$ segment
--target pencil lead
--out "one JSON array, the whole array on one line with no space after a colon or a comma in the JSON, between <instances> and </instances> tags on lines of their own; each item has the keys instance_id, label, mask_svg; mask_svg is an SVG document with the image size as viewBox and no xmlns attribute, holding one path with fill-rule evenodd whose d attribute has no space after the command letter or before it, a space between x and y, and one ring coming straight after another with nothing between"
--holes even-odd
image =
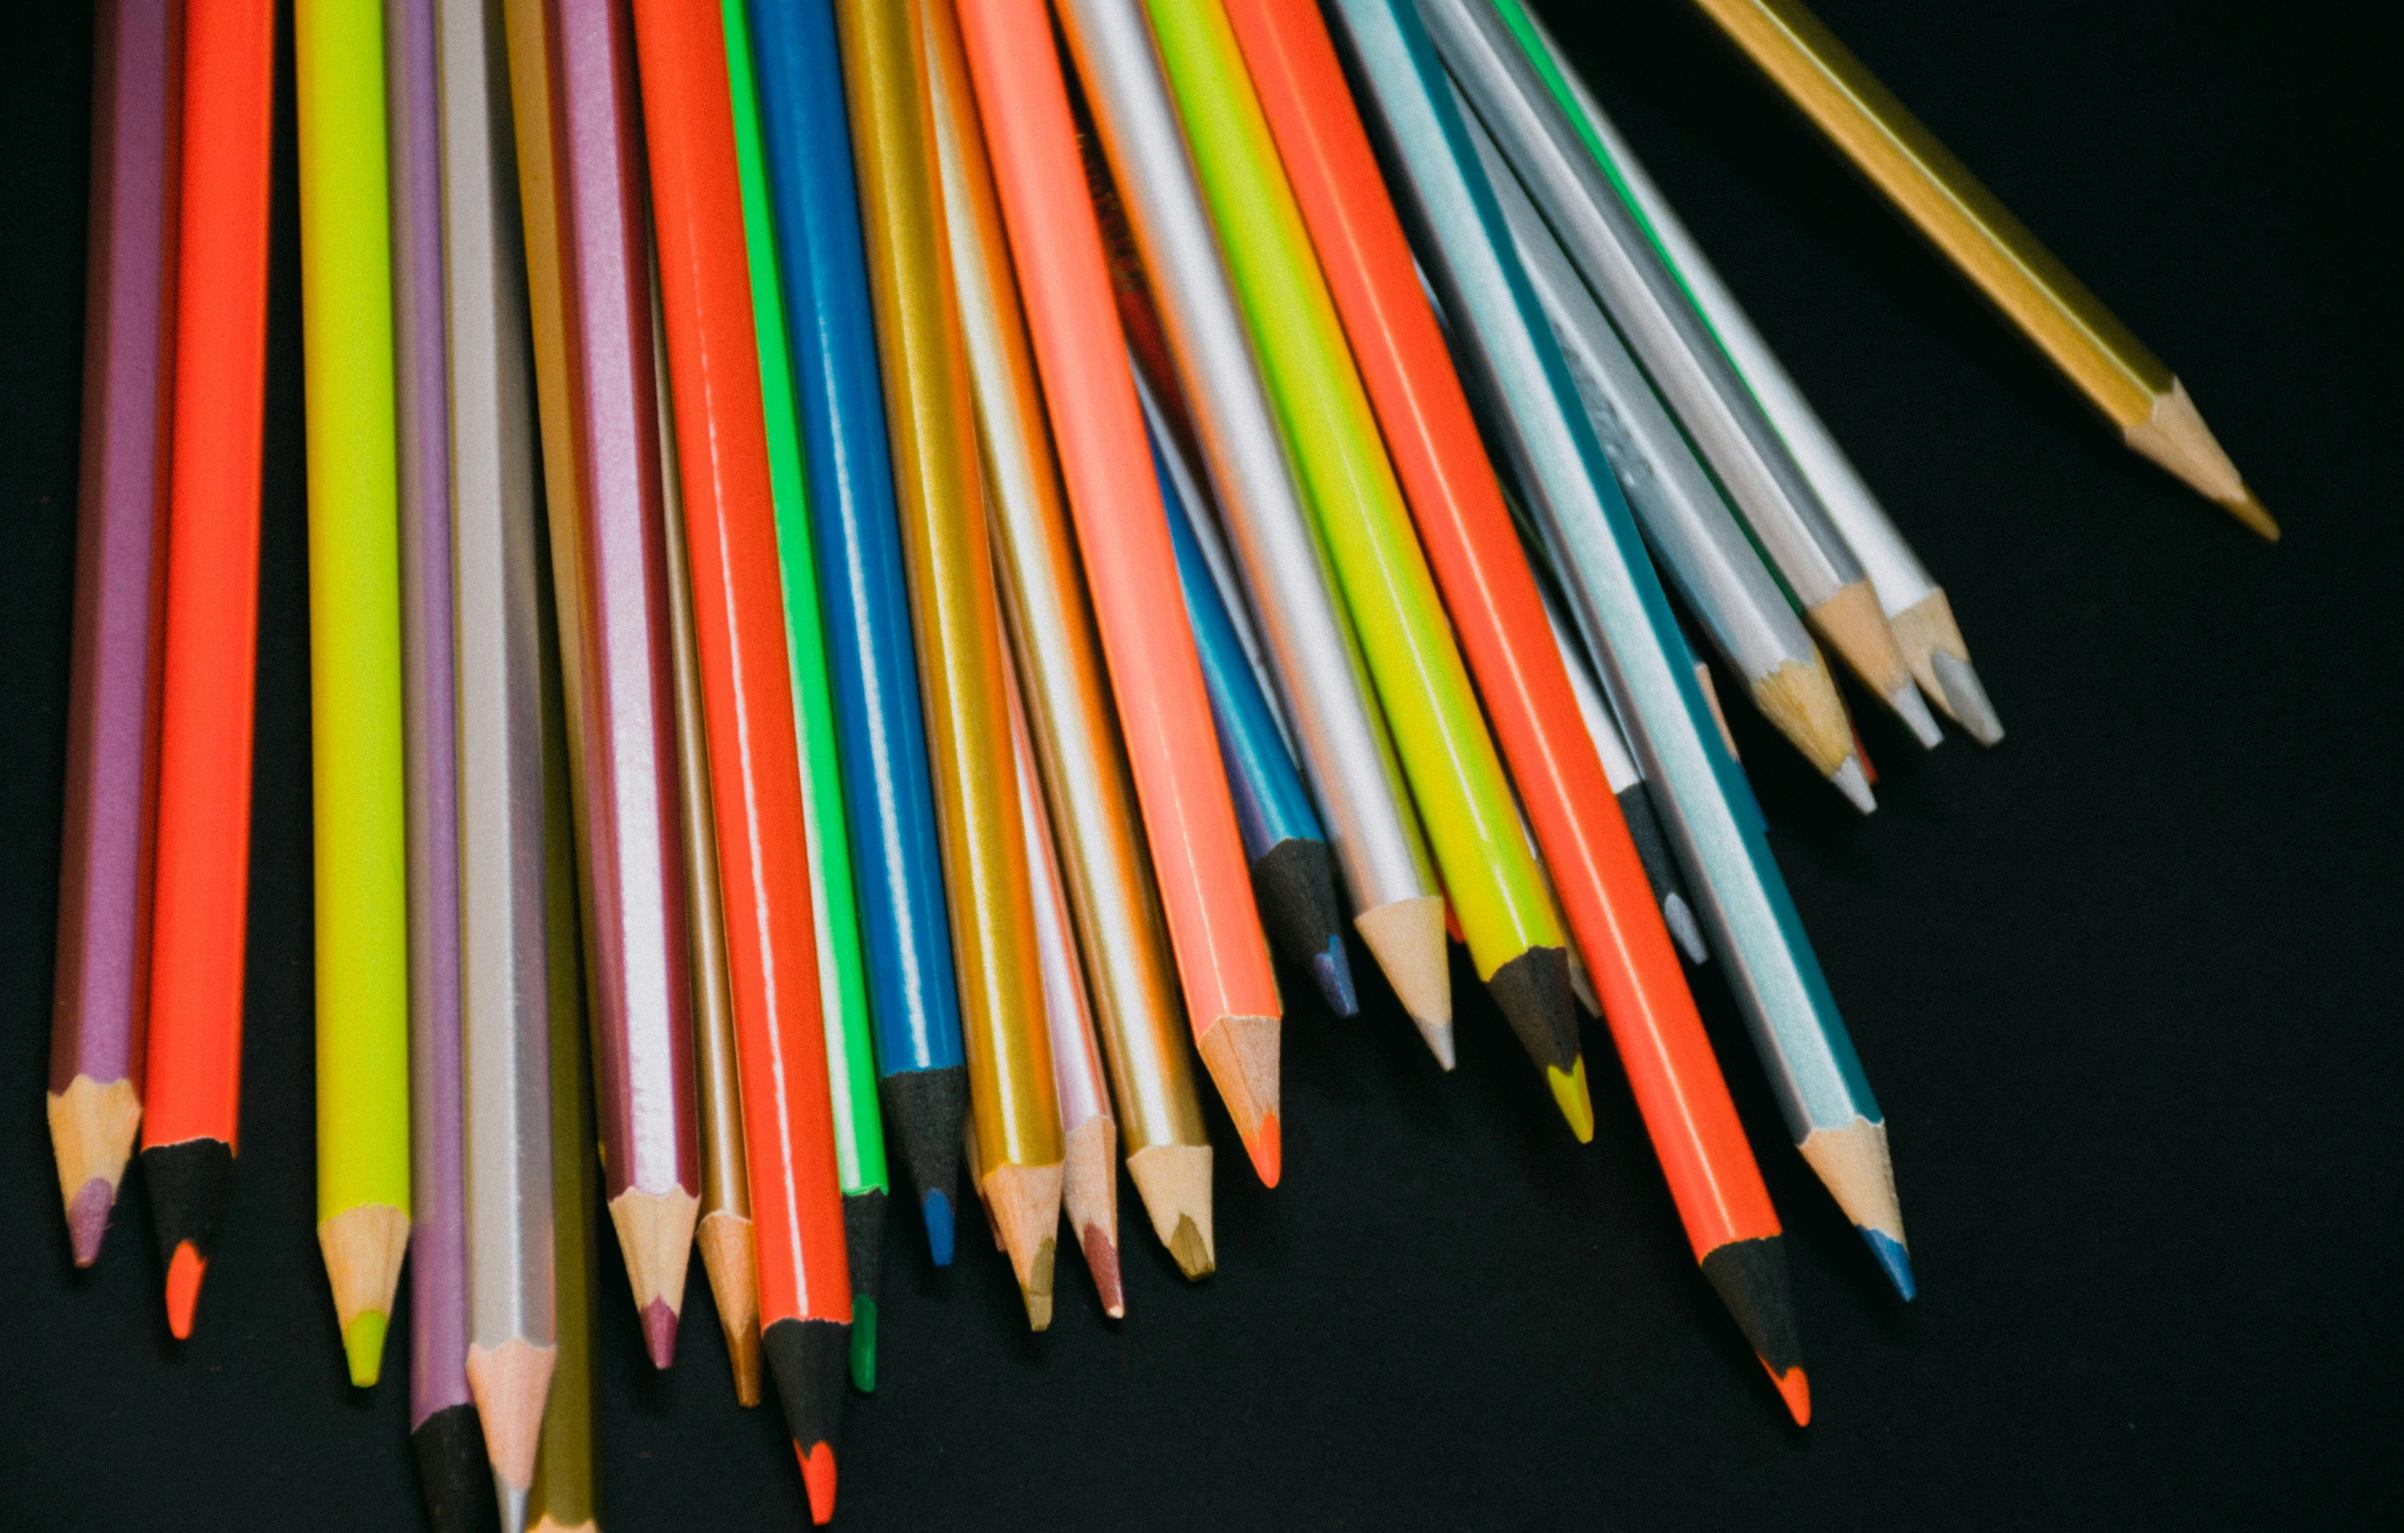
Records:
<instances>
[{"instance_id":1,"label":"pencil lead","mask_svg":"<svg viewBox=\"0 0 2404 1533\"><path fill-rule=\"evenodd\" d=\"M1411 1020L1441 1069L1450 1073L1456 1066L1456 1049L1453 1026L1450 1022L1427 1019L1412 1014Z\"/></svg>"},{"instance_id":2,"label":"pencil lead","mask_svg":"<svg viewBox=\"0 0 2404 1533\"><path fill-rule=\"evenodd\" d=\"M100 1177L94 1177L84 1182L67 1202L66 1211L74 1263L79 1267L90 1267L96 1261L107 1227L116 1189L112 1183Z\"/></svg>"},{"instance_id":3,"label":"pencil lead","mask_svg":"<svg viewBox=\"0 0 2404 1533\"><path fill-rule=\"evenodd\" d=\"M1282 1133L1278 1113L1271 1111L1262 1115L1255 1135L1246 1147L1263 1185L1272 1188L1278 1185L1282 1170Z\"/></svg>"},{"instance_id":4,"label":"pencil lead","mask_svg":"<svg viewBox=\"0 0 2404 1533\"><path fill-rule=\"evenodd\" d=\"M2279 542L2282 536L2280 526L2249 488L2232 498L2222 501L2223 505L2245 525L2267 541L2273 543Z\"/></svg>"},{"instance_id":5,"label":"pencil lead","mask_svg":"<svg viewBox=\"0 0 2404 1533\"><path fill-rule=\"evenodd\" d=\"M1917 1289L1914 1268L1906 1245L1881 1231L1864 1226L1858 1229L1899 1297L1906 1302L1916 1299Z\"/></svg>"},{"instance_id":6,"label":"pencil lead","mask_svg":"<svg viewBox=\"0 0 2404 1533\"><path fill-rule=\"evenodd\" d=\"M170 1262L166 1283L166 1303L171 1334L178 1340L190 1339L195 1309L207 1262L190 1241L177 1244Z\"/></svg>"},{"instance_id":7,"label":"pencil lead","mask_svg":"<svg viewBox=\"0 0 2404 1533\"><path fill-rule=\"evenodd\" d=\"M1800 1426L1809 1422L1809 1400L1795 1319L1788 1262L1782 1236L1776 1234L1728 1241L1706 1253L1700 1264L1703 1274L1721 1298Z\"/></svg>"},{"instance_id":8,"label":"pencil lead","mask_svg":"<svg viewBox=\"0 0 2404 1533\"><path fill-rule=\"evenodd\" d=\"M1087 1223L1081 1232L1081 1249L1106 1314L1113 1319L1123 1318L1126 1310L1119 1252L1109 1235L1098 1223Z\"/></svg>"},{"instance_id":9,"label":"pencil lead","mask_svg":"<svg viewBox=\"0 0 2404 1533\"><path fill-rule=\"evenodd\" d=\"M1682 894L1673 889L1662 900L1665 924L1690 962L1697 966L1709 962L1710 952L1694 912Z\"/></svg>"},{"instance_id":10,"label":"pencil lead","mask_svg":"<svg viewBox=\"0 0 2404 1533\"><path fill-rule=\"evenodd\" d=\"M1907 726L1922 748L1932 749L1942 743L1943 736L1926 702L1915 685L1907 679L1898 684L1888 695L1887 700L1891 709Z\"/></svg>"},{"instance_id":11,"label":"pencil lead","mask_svg":"<svg viewBox=\"0 0 2404 1533\"><path fill-rule=\"evenodd\" d=\"M679 1320L677 1312L669 1307L664 1298L655 1298L641 1308L641 1320L647 1354L655 1369L665 1370L673 1364Z\"/></svg>"},{"instance_id":12,"label":"pencil lead","mask_svg":"<svg viewBox=\"0 0 2404 1533\"><path fill-rule=\"evenodd\" d=\"M1781 1374L1769 1369L1765 1360L1764 1366L1771 1376L1797 1427L1808 1427L1811 1417L1811 1403L1807 1377L1804 1369L1798 1365Z\"/></svg>"},{"instance_id":13,"label":"pencil lead","mask_svg":"<svg viewBox=\"0 0 2404 1533\"><path fill-rule=\"evenodd\" d=\"M1835 772L1830 775L1829 780L1861 814L1867 815L1875 812L1878 806L1865 775L1859 754L1849 754Z\"/></svg>"},{"instance_id":14,"label":"pencil lead","mask_svg":"<svg viewBox=\"0 0 2404 1533\"><path fill-rule=\"evenodd\" d=\"M932 1263L939 1268L951 1265L954 1256L955 1214L952 1199L942 1190L926 1192L922 1201L922 1217L928 1238Z\"/></svg>"},{"instance_id":15,"label":"pencil lead","mask_svg":"<svg viewBox=\"0 0 2404 1533\"><path fill-rule=\"evenodd\" d=\"M388 1326L388 1316L380 1311L368 1309L357 1313L343 1331L343 1342L351 1383L358 1388L372 1388L380 1379L381 1363Z\"/></svg>"},{"instance_id":16,"label":"pencil lead","mask_svg":"<svg viewBox=\"0 0 2404 1533\"><path fill-rule=\"evenodd\" d=\"M873 1393L876 1385L877 1300L855 1293L853 1301L853 1318L849 1354L849 1372L853 1387L864 1393Z\"/></svg>"},{"instance_id":17,"label":"pencil lead","mask_svg":"<svg viewBox=\"0 0 2404 1533\"><path fill-rule=\"evenodd\" d=\"M494 1488L503 1533L523 1533L527 1526L527 1514L531 1487L510 1485L496 1475Z\"/></svg>"},{"instance_id":18,"label":"pencil lead","mask_svg":"<svg viewBox=\"0 0 2404 1533\"><path fill-rule=\"evenodd\" d=\"M142 1106L130 1079L102 1084L78 1073L63 1090L47 1096L49 1125L76 1265L87 1268L97 1259L120 1182L139 1130Z\"/></svg>"},{"instance_id":19,"label":"pencil lead","mask_svg":"<svg viewBox=\"0 0 2404 1533\"><path fill-rule=\"evenodd\" d=\"M1968 661L1941 650L1932 653L1930 660L1943 692L1942 701L1950 714L1975 741L1983 746L1992 747L2004 738L2004 730L1975 670Z\"/></svg>"},{"instance_id":20,"label":"pencil lead","mask_svg":"<svg viewBox=\"0 0 2404 1533\"><path fill-rule=\"evenodd\" d=\"M822 1526L830 1521L834 1510L837 1474L834 1452L830 1444L820 1441L805 1452L797 1442L795 1451L804 1477L813 1523Z\"/></svg>"},{"instance_id":21,"label":"pencil lead","mask_svg":"<svg viewBox=\"0 0 2404 1533\"><path fill-rule=\"evenodd\" d=\"M1594 1134L1594 1118L1582 1052L1569 1071L1547 1066L1546 1073L1547 1083L1562 1114L1577 1141L1582 1144L1591 1142Z\"/></svg>"},{"instance_id":22,"label":"pencil lead","mask_svg":"<svg viewBox=\"0 0 2404 1533\"><path fill-rule=\"evenodd\" d=\"M1324 950L1312 956L1310 965L1314 980L1334 1015L1341 1018L1358 1016L1359 1006L1345 946L1340 933L1331 933Z\"/></svg>"},{"instance_id":23,"label":"pencil lead","mask_svg":"<svg viewBox=\"0 0 2404 1533\"><path fill-rule=\"evenodd\" d=\"M882 1077L878 1086L888 1144L898 1143L901 1161L918 1193L934 1266L949 1267L955 1251L956 1189L959 1178L961 1131L967 1108L967 1070L964 1065L901 1070Z\"/></svg>"},{"instance_id":24,"label":"pencil lead","mask_svg":"<svg viewBox=\"0 0 2404 1533\"><path fill-rule=\"evenodd\" d=\"M1212 1196L1214 1153L1208 1145L1155 1144L1127 1155L1126 1164L1157 1237L1170 1252L1185 1277L1194 1281L1214 1271Z\"/></svg>"},{"instance_id":25,"label":"pencil lead","mask_svg":"<svg viewBox=\"0 0 2404 1533\"><path fill-rule=\"evenodd\" d=\"M854 1307L851 1374L855 1386L865 1394L874 1390L875 1304L881 1289L882 1253L888 1194L882 1189L872 1188L843 1196L842 1215ZM861 1320L864 1305L867 1319Z\"/></svg>"},{"instance_id":26,"label":"pencil lead","mask_svg":"<svg viewBox=\"0 0 2404 1533\"><path fill-rule=\"evenodd\" d=\"M837 1468L832 1444L844 1403L844 1371L849 1351L848 1326L831 1320L785 1318L772 1323L763 1334L763 1346L808 1490L814 1522L823 1524L833 1515Z\"/></svg>"}]
</instances>

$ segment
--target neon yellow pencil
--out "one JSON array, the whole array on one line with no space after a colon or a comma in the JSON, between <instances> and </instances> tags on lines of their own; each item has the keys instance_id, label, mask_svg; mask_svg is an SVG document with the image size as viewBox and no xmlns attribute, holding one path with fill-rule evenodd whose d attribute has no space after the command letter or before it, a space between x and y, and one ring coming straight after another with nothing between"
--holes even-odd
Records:
<instances>
[{"instance_id":1,"label":"neon yellow pencil","mask_svg":"<svg viewBox=\"0 0 2404 1533\"><path fill-rule=\"evenodd\" d=\"M1592 1116L1569 977L1565 938L1417 538L1376 422L1221 0L1147 0L1154 33L1282 425L1474 964L1580 1140L1591 1138Z\"/></svg>"},{"instance_id":2,"label":"neon yellow pencil","mask_svg":"<svg viewBox=\"0 0 2404 1533\"><path fill-rule=\"evenodd\" d=\"M406 911L394 368L381 7L350 0L297 0L295 23L308 499L315 870L318 1229L354 1385L375 1384L410 1222Z\"/></svg>"}]
</instances>

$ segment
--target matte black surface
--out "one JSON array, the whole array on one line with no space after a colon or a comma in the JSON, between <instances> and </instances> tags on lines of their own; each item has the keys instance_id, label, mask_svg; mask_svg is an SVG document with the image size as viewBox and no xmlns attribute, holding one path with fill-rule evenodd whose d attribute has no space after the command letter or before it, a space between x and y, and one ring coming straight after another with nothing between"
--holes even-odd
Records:
<instances>
[{"instance_id":1,"label":"matte black surface","mask_svg":"<svg viewBox=\"0 0 2404 1533\"><path fill-rule=\"evenodd\" d=\"M836 1439L841 1459L840 1430L848 1390L849 1326L825 1320L787 1318L767 1326L762 1333L763 1348L791 1437L806 1457L821 1442Z\"/></svg>"},{"instance_id":2,"label":"matte black surface","mask_svg":"<svg viewBox=\"0 0 2404 1533\"><path fill-rule=\"evenodd\" d=\"M900 1071L879 1077L878 1092L890 1161L903 1171L918 1204L923 1205L930 1193L942 1192L956 1213L961 1153L961 1127L969 1093L965 1065L932 1069ZM916 1247L922 1259L927 1252L923 1232Z\"/></svg>"},{"instance_id":3,"label":"matte black surface","mask_svg":"<svg viewBox=\"0 0 2404 1533\"><path fill-rule=\"evenodd\" d=\"M1263 924L1280 957L1303 974L1311 973L1312 960L1322 958L1341 931L1330 852L1323 841L1288 838L1277 843L1250 863L1251 882Z\"/></svg>"},{"instance_id":4,"label":"matte black surface","mask_svg":"<svg viewBox=\"0 0 2404 1533\"><path fill-rule=\"evenodd\" d=\"M1443 1075L1368 964L1358 1022L1329 1021L1308 984L1287 985L1283 1186L1262 1190L1216 1104L1218 1274L1186 1284L1121 1184L1127 1318L1106 1324L1087 1284L1062 1284L1053 1329L1032 1337L1005 1260L965 1223L955 1270L932 1272L916 1217L888 1219L878 1392L846 1403L839 1527L857 1530L1987 1529L2392 1527L2404 1495L2404 986L2398 621L2404 525L2392 208L2402 155L2391 56L2331 0L2234 8L2164 0L1819 0L1824 18L2182 378L2289 536L2271 549L2126 450L1802 129L1680 0L1551 1L1600 94L1948 591L2010 736L1991 754L1956 736L1925 757L1855 692L1883 807L1862 820L1744 708L1731 713L1789 878L1888 1117L1922 1298L1905 1309L1786 1139L1714 964L1691 973L1783 1220L1816 1415L1798 1432L1685 1244L1601 1026L1586 1028L1598 1142L1579 1147L1462 962L1458 1072ZM368 1392L348 1388L313 1225L310 855L300 377L289 83L281 107L242 1155L192 1341L169 1342L138 1169L95 1270L72 1269L41 1105L54 948L78 419L90 59L84 6L26 7L0 56L0 1529L4 1531L420 1529L402 1368ZM779 1411L739 1411L697 1263L677 1367L654 1377L610 1240L595 1305L609 1533L800 1528L805 1498Z\"/></svg>"},{"instance_id":5,"label":"matte black surface","mask_svg":"<svg viewBox=\"0 0 2404 1533\"><path fill-rule=\"evenodd\" d=\"M1793 1310L1790 1270L1783 1236L1730 1241L1707 1253L1699 1266L1765 1364L1780 1376L1804 1361Z\"/></svg>"},{"instance_id":6,"label":"matte black surface","mask_svg":"<svg viewBox=\"0 0 2404 1533\"><path fill-rule=\"evenodd\" d=\"M1514 1032L1531 1059L1542 1068L1568 1071L1579 1055L1579 1014L1573 1000L1565 948L1533 947L1497 968L1484 987L1491 1002Z\"/></svg>"},{"instance_id":7,"label":"matte black surface","mask_svg":"<svg viewBox=\"0 0 2404 1533\"><path fill-rule=\"evenodd\" d=\"M429 1533L497 1533L501 1525L492 1468L488 1459L479 1412L472 1402L435 1411L410 1434Z\"/></svg>"},{"instance_id":8,"label":"matte black surface","mask_svg":"<svg viewBox=\"0 0 2404 1533\"><path fill-rule=\"evenodd\" d=\"M884 1232L888 1200L885 1191L872 1190L843 1198L842 1208L847 1250L847 1266L854 1294L874 1300L880 1291Z\"/></svg>"},{"instance_id":9,"label":"matte black surface","mask_svg":"<svg viewBox=\"0 0 2404 1533\"><path fill-rule=\"evenodd\" d=\"M229 1145L220 1139L200 1138L144 1149L136 1156L143 1169L148 1192L147 1202L162 1274L172 1261L176 1246L189 1242L204 1263L215 1253L215 1235L226 1208L235 1158Z\"/></svg>"}]
</instances>

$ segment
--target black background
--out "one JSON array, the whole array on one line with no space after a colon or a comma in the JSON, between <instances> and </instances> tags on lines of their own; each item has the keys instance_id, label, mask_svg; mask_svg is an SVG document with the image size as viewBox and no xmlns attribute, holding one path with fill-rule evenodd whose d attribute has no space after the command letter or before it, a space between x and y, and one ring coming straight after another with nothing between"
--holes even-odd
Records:
<instances>
[{"instance_id":1,"label":"black background","mask_svg":"<svg viewBox=\"0 0 2404 1533\"><path fill-rule=\"evenodd\" d=\"M1543 7L1687 221L1948 591L2011 737L1990 755L1956 735L1929 757L1862 706L1884 808L1860 822L1750 716L1734 721L1797 898L1886 1110L1924 1297L1905 1310L1792 1152L1715 973L1697 987L1789 1233L1817 1419L1796 1431L1692 1263L1602 1030L1593 1026L1598 1142L1578 1148L1463 965L1458 1075L1442 1078L1382 987L1359 1022L1338 1025L1288 976L1286 1185L1263 1192L1215 1103L1220 1272L1200 1287L1181 1282L1122 1187L1129 1316L1112 1326L1067 1255L1055 1328L1030 1337L1002 1261L965 1225L958 1267L937 1274L905 1221L891 1225L879 1393L853 1401L841 1445L846 1527L2340 1526L2395 1518L2404 1409L2394 1299L2404 1279L2396 630L2401 516L2392 241L2373 237L2399 186L2392 64L2336 2L2214 8L2172 0L2023 0L2010 6L1822 0L1821 15L2180 375L2289 536L2271 549L2123 448L1676 0ZM192 1342L169 1341L138 1171L94 1272L71 1269L40 1099L50 1008L78 432L90 36L78 5L18 17L0 63L0 1151L0 1528L417 1528L401 1326L377 1390L348 1389L312 1227L310 844L302 437L288 19L280 89L243 1156ZM610 1529L797 1527L807 1514L777 1412L738 1412L698 1261L673 1373L648 1369L616 1253L605 1248L600 1340Z\"/></svg>"}]
</instances>

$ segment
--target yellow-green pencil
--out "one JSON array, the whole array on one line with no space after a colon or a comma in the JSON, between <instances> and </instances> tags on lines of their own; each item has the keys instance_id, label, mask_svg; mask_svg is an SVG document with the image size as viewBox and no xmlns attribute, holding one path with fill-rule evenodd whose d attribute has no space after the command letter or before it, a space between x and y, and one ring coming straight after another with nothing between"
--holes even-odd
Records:
<instances>
[{"instance_id":1,"label":"yellow-green pencil","mask_svg":"<svg viewBox=\"0 0 2404 1533\"><path fill-rule=\"evenodd\" d=\"M410 1226L406 915L395 400L381 7L356 0L297 0L295 22L307 462L315 869L316 1053L319 1234L353 1385L374 1385Z\"/></svg>"},{"instance_id":2,"label":"yellow-green pencil","mask_svg":"<svg viewBox=\"0 0 2404 1533\"><path fill-rule=\"evenodd\" d=\"M1570 983L1565 938L1417 538L1360 378L1221 0L1147 0L1155 37L1278 414L1473 961L1580 1141L1592 1137L1592 1115Z\"/></svg>"}]
</instances>

